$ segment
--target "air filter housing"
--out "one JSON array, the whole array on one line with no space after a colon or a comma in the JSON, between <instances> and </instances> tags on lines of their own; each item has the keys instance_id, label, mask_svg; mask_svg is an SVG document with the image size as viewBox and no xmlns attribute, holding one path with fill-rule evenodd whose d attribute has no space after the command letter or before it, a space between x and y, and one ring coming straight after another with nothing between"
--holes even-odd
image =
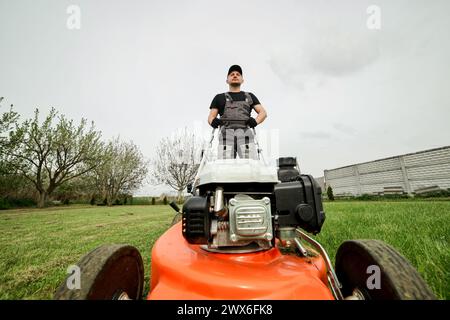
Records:
<instances>
[{"instance_id":1,"label":"air filter housing","mask_svg":"<svg viewBox=\"0 0 450 320\"><path fill-rule=\"evenodd\" d=\"M274 190L276 201L276 208L278 217L277 221L280 228L287 227L300 227L309 232L315 234L319 233L324 222L325 218L325 214L323 210L321 196L321 188L311 175L299 175L294 179L297 181L285 182L275 185Z\"/></svg>"},{"instance_id":2,"label":"air filter housing","mask_svg":"<svg viewBox=\"0 0 450 320\"><path fill-rule=\"evenodd\" d=\"M210 226L209 205L207 197L194 196L188 199L183 206L182 231L184 237L189 243L194 244L202 244L207 243L210 237Z\"/></svg>"}]
</instances>

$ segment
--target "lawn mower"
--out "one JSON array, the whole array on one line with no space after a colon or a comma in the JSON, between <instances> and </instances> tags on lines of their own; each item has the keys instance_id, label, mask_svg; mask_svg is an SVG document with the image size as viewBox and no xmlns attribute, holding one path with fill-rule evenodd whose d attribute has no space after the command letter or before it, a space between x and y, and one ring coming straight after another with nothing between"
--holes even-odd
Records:
<instances>
[{"instance_id":1,"label":"lawn mower","mask_svg":"<svg viewBox=\"0 0 450 320\"><path fill-rule=\"evenodd\" d=\"M153 300L255 299L322 300L437 299L419 274L406 259L390 246L378 240L349 240L341 244L337 251L334 267L323 247L308 233L315 235L320 232L325 220L325 214L322 204L322 189L311 175L302 174L295 157L281 157L273 167L265 161L257 139L256 130L252 129L257 152L255 158L242 158L220 159L214 151L213 144L217 131L213 130L208 147L204 151L195 179L188 189L191 194L180 210L175 203L170 203L176 212L172 225L156 242L152 250L150 290L146 298ZM66 279L55 293L55 299L117 299L122 300L142 298L144 283L144 270L141 255L137 249L128 245L104 245L87 254L78 264L81 271L81 288L69 290Z\"/></svg>"}]
</instances>

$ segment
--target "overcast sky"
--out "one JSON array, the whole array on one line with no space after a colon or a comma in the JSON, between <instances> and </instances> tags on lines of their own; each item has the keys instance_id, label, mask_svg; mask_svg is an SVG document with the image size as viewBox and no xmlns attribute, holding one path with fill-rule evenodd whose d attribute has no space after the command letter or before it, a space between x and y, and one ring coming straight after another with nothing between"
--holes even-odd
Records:
<instances>
[{"instance_id":1,"label":"overcast sky","mask_svg":"<svg viewBox=\"0 0 450 320\"><path fill-rule=\"evenodd\" d=\"M209 106L215 94L228 90L225 80L228 67L233 64L241 64L245 81L242 90L253 92L268 112L268 119L257 129L263 134L279 137L278 151L281 156L297 156L302 172L322 176L323 170L426 149L450 145L450 1L367 1L363 0L345 1L265 1L257 0L124 1L0 0L0 96L5 96L4 107L12 103L23 118L30 117L36 107L46 112L51 106L77 121L83 117L93 121L106 139L118 135L137 144L147 158L151 158L158 141L178 128L203 125L206 133ZM67 27L69 5L76 5L80 8L81 28L72 30ZM374 21L373 11L366 11L371 4L380 8L380 29L368 29L367 20ZM159 193L162 189L146 185L138 194Z\"/></svg>"}]
</instances>

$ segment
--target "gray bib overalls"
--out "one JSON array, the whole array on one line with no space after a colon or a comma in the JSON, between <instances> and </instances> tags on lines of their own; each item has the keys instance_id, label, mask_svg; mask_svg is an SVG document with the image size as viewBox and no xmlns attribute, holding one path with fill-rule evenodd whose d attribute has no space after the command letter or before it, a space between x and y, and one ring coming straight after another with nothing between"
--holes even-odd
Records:
<instances>
[{"instance_id":1,"label":"gray bib overalls","mask_svg":"<svg viewBox=\"0 0 450 320\"><path fill-rule=\"evenodd\" d=\"M257 159L256 150L254 139L253 131L247 127L246 122L250 119L253 101L249 93L244 92L246 98L245 101L233 101L232 97L227 93L225 93L226 103L221 119L223 124L220 131L219 142L219 159L225 159L236 158L236 154L241 158L246 158Z\"/></svg>"}]
</instances>

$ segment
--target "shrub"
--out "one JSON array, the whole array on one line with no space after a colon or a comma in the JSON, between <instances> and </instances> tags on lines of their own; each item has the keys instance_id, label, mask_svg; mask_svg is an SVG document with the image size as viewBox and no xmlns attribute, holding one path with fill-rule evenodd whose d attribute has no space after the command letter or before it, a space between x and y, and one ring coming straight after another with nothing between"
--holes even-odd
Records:
<instances>
[{"instance_id":1,"label":"shrub","mask_svg":"<svg viewBox=\"0 0 450 320\"><path fill-rule=\"evenodd\" d=\"M387 199L407 199L409 198L408 194L386 194L382 196L384 197L382 198Z\"/></svg>"},{"instance_id":2,"label":"shrub","mask_svg":"<svg viewBox=\"0 0 450 320\"><path fill-rule=\"evenodd\" d=\"M359 196L356 196L355 199L358 200L367 201L372 200L378 200L380 197L377 195L363 194Z\"/></svg>"},{"instance_id":3,"label":"shrub","mask_svg":"<svg viewBox=\"0 0 450 320\"><path fill-rule=\"evenodd\" d=\"M12 208L11 207L11 205L9 201L7 200L9 199L4 198L0 198L0 210L4 210Z\"/></svg>"},{"instance_id":4,"label":"shrub","mask_svg":"<svg viewBox=\"0 0 450 320\"><path fill-rule=\"evenodd\" d=\"M25 198L17 199L5 197L6 198L0 198L0 210L10 209L12 208L29 207L36 206L36 201L32 199L28 198Z\"/></svg>"},{"instance_id":5,"label":"shrub","mask_svg":"<svg viewBox=\"0 0 450 320\"><path fill-rule=\"evenodd\" d=\"M154 205L155 205L156 201L155 197L152 197L151 204Z\"/></svg>"},{"instance_id":6,"label":"shrub","mask_svg":"<svg viewBox=\"0 0 450 320\"><path fill-rule=\"evenodd\" d=\"M442 190L432 191L420 194L416 194L415 197L418 198L431 198L446 197L450 197L450 189L446 189L448 190Z\"/></svg>"},{"instance_id":7,"label":"shrub","mask_svg":"<svg viewBox=\"0 0 450 320\"><path fill-rule=\"evenodd\" d=\"M330 186L328 186L327 191L327 195L329 200L334 201L334 197L332 187Z\"/></svg>"}]
</instances>

